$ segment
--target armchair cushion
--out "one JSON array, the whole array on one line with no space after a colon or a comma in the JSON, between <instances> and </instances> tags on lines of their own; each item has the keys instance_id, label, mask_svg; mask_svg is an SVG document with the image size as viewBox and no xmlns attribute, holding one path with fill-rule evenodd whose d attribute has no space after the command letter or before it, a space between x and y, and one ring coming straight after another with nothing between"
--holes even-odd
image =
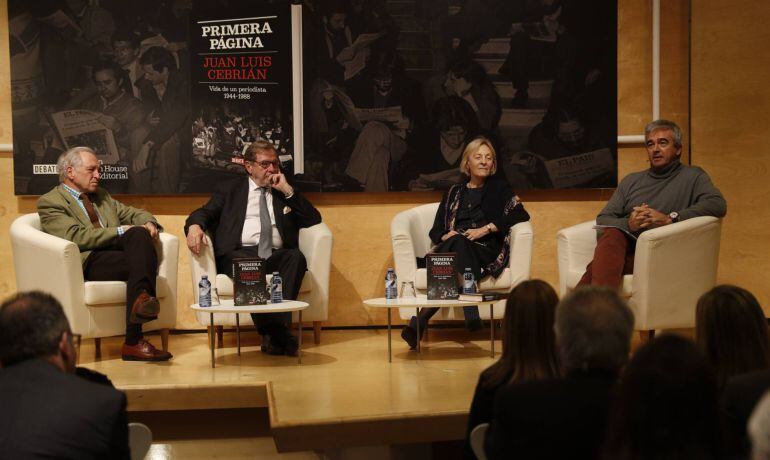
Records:
<instances>
[{"instance_id":1,"label":"armchair cushion","mask_svg":"<svg viewBox=\"0 0 770 460\"><path fill-rule=\"evenodd\" d=\"M126 300L126 283L122 281L86 281L84 284L84 300L86 304L93 306L104 304L113 304L120 303L125 304ZM163 299L169 295L168 290L168 282L164 277L158 276L156 283L156 298Z\"/></svg>"}]
</instances>

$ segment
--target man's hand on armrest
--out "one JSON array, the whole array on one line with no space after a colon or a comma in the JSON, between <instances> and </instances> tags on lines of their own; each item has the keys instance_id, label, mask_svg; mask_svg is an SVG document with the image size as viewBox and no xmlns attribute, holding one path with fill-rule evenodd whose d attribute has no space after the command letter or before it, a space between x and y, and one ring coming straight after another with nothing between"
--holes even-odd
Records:
<instances>
[{"instance_id":1,"label":"man's hand on armrest","mask_svg":"<svg viewBox=\"0 0 770 460\"><path fill-rule=\"evenodd\" d=\"M199 255L201 246L201 244L207 245L206 239L204 237L204 230L197 224L193 224L188 227L187 242L188 247L195 255Z\"/></svg>"},{"instance_id":2,"label":"man's hand on armrest","mask_svg":"<svg viewBox=\"0 0 770 460\"><path fill-rule=\"evenodd\" d=\"M152 238L157 241L159 238L159 234L158 227L152 222L147 222L142 226L148 230Z\"/></svg>"}]
</instances>

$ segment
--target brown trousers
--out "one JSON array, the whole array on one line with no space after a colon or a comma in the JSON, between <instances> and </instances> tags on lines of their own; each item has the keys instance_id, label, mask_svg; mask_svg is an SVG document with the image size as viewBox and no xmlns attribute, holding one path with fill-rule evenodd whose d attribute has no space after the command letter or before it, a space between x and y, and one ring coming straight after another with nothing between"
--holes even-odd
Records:
<instances>
[{"instance_id":1,"label":"brown trousers","mask_svg":"<svg viewBox=\"0 0 770 460\"><path fill-rule=\"evenodd\" d=\"M593 260L587 266L585 272L577 286L589 285L610 287L616 289L621 288L622 279L624 275L633 273L634 261L635 242L620 230L613 228L607 228L599 238L596 246Z\"/></svg>"}]
</instances>

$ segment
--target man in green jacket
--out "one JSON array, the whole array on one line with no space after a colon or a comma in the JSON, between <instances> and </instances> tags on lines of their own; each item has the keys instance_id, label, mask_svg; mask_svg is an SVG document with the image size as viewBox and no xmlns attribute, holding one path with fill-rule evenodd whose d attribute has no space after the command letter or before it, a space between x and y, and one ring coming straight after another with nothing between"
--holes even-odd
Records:
<instances>
[{"instance_id":1,"label":"man in green jacket","mask_svg":"<svg viewBox=\"0 0 770 460\"><path fill-rule=\"evenodd\" d=\"M58 161L60 184L38 200L38 211L44 232L74 242L81 251L81 259L85 279L89 281L123 280L127 283L126 335L122 350L122 359L136 361L165 361L173 357L170 353L157 349L142 336L142 323L156 319L159 311L159 303L156 297L156 282L158 259L154 245L162 228L152 215L144 210L127 206L112 198L106 190L98 187L100 176L100 164L92 149L85 147L75 147L62 154Z\"/></svg>"}]
</instances>

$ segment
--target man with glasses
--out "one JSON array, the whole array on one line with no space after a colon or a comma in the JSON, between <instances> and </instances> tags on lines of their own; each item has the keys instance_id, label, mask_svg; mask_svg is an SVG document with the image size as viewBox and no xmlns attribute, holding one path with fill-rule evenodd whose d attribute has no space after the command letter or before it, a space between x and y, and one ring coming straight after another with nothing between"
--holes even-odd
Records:
<instances>
[{"instance_id":1,"label":"man with glasses","mask_svg":"<svg viewBox=\"0 0 770 460\"><path fill-rule=\"evenodd\" d=\"M87 378L81 378L76 365L77 356L72 333L61 304L49 294L35 291L17 294L4 301L0 307L0 423L0 458L95 458L130 459L125 395L113 388L106 377L93 371L83 370Z\"/></svg>"},{"instance_id":2,"label":"man with glasses","mask_svg":"<svg viewBox=\"0 0 770 460\"><path fill-rule=\"evenodd\" d=\"M208 230L213 239L214 251L218 273L232 274L233 259L247 257L260 257L266 260L266 272L278 271L283 279L284 299L296 299L307 265L304 255L298 249L299 229L312 226L321 222L321 216L311 203L289 184L280 169L280 163L274 146L269 142L261 140L251 144L244 155L244 166L248 175L218 187L205 205L191 213L185 224L188 248L195 254L200 254L201 245L205 244L204 233ZM297 355L297 340L289 331L290 313L251 314L259 334L263 336L262 351L271 354Z\"/></svg>"}]
</instances>

